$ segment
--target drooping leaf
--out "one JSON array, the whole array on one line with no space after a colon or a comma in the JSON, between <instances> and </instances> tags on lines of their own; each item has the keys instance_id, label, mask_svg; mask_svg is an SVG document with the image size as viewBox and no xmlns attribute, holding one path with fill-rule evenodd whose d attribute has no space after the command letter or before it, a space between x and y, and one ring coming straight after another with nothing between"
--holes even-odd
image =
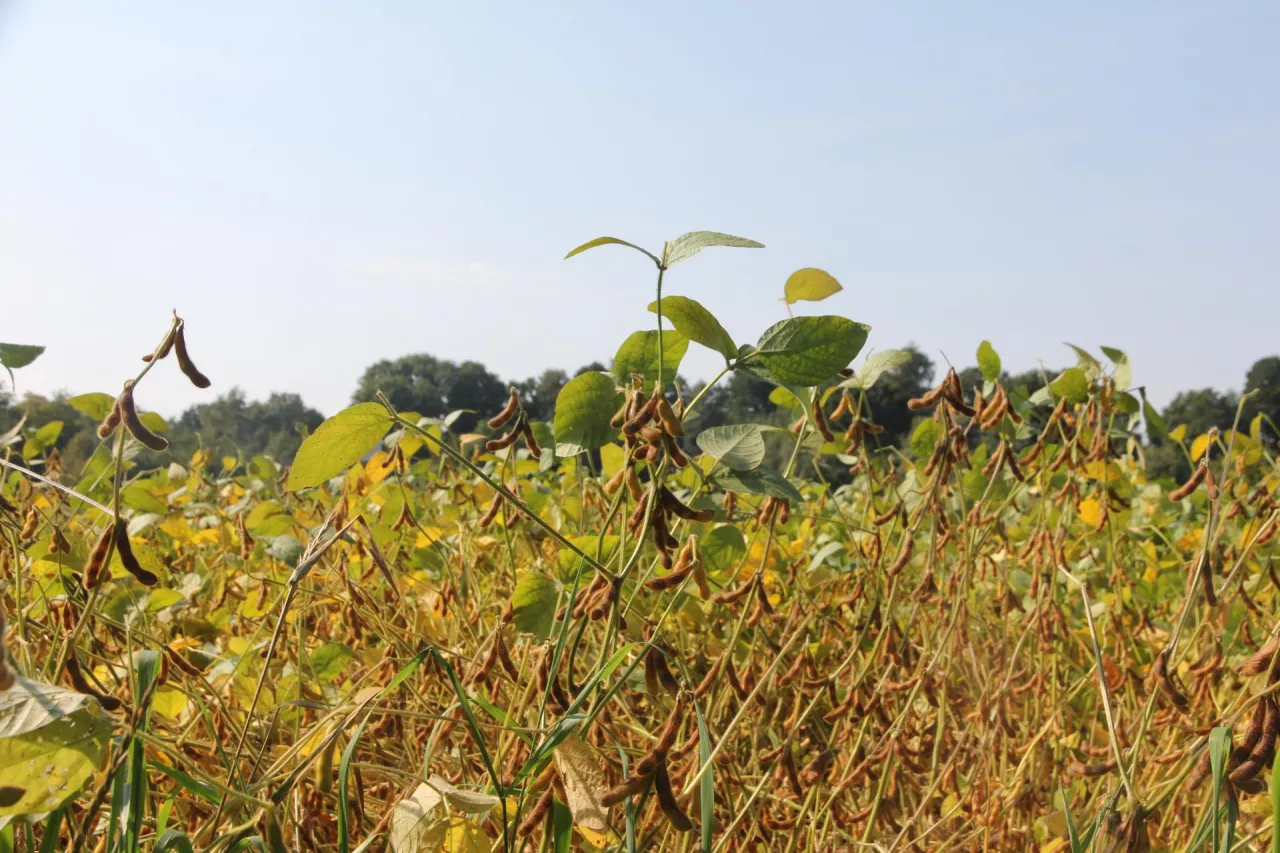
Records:
<instances>
[{"instance_id":1,"label":"drooping leaf","mask_svg":"<svg viewBox=\"0 0 1280 853\"><path fill-rule=\"evenodd\" d=\"M564 786L567 803L573 818L573 822L580 827L605 835L610 832L607 810L601 803L601 796L609 787L600 764L590 749L575 732L565 738L556 749L554 756L556 770Z\"/></svg>"},{"instance_id":2,"label":"drooping leaf","mask_svg":"<svg viewBox=\"0 0 1280 853\"><path fill-rule=\"evenodd\" d=\"M992 382L999 378L1002 367L1001 359L989 341L983 340L977 350L976 356L980 372L985 380Z\"/></svg>"},{"instance_id":3,"label":"drooping leaf","mask_svg":"<svg viewBox=\"0 0 1280 853\"><path fill-rule=\"evenodd\" d=\"M0 808L0 816L49 813L76 795L94 773L101 762L111 731L111 724L96 706L87 707L32 731L0 739L0 787L23 788L23 795L10 805Z\"/></svg>"},{"instance_id":4,"label":"drooping leaf","mask_svg":"<svg viewBox=\"0 0 1280 853\"><path fill-rule=\"evenodd\" d=\"M799 301L820 301L842 290L840 283L832 276L823 270L815 268L803 268L789 275L784 287L784 299L787 304L793 304Z\"/></svg>"},{"instance_id":5,"label":"drooping leaf","mask_svg":"<svg viewBox=\"0 0 1280 853\"><path fill-rule=\"evenodd\" d=\"M716 246L747 248L763 248L763 244L749 239L711 231L696 231L684 234L665 244L661 264L662 268L669 268L691 257L706 248Z\"/></svg>"},{"instance_id":6,"label":"drooping leaf","mask_svg":"<svg viewBox=\"0 0 1280 853\"><path fill-rule=\"evenodd\" d=\"M0 739L20 736L76 713L84 708L92 700L89 696L55 685L19 677L8 690L0 691Z\"/></svg>"},{"instance_id":7,"label":"drooping leaf","mask_svg":"<svg viewBox=\"0 0 1280 853\"><path fill-rule=\"evenodd\" d=\"M696 442L700 449L707 453L729 468L738 471L749 471L760 466L765 457L766 449L762 434L764 428L757 424L736 424L708 428L697 435Z\"/></svg>"},{"instance_id":8,"label":"drooping leaf","mask_svg":"<svg viewBox=\"0 0 1280 853\"><path fill-rule=\"evenodd\" d=\"M826 315L794 318L782 321L769 328L761 337L757 345L757 360L785 384L808 387L817 385L833 377L856 357L866 340L870 327L838 316Z\"/></svg>"},{"instance_id":9,"label":"drooping leaf","mask_svg":"<svg viewBox=\"0 0 1280 853\"><path fill-rule=\"evenodd\" d=\"M435 775L428 776L427 784L443 797L444 801L454 808L469 814L483 814L501 805L501 799L497 796L458 788L442 777Z\"/></svg>"},{"instance_id":10,"label":"drooping leaf","mask_svg":"<svg viewBox=\"0 0 1280 853\"><path fill-rule=\"evenodd\" d=\"M622 403L622 395L618 392L614 379L608 374L592 371L577 376L564 385L557 395L553 428L556 444L556 456L563 458L601 447L617 434L609 422Z\"/></svg>"},{"instance_id":11,"label":"drooping leaf","mask_svg":"<svg viewBox=\"0 0 1280 853\"><path fill-rule=\"evenodd\" d=\"M727 490L745 494L756 494L801 503L803 498L799 491L785 478L779 473L768 468L761 467L745 471L725 471L716 473L714 480L721 487Z\"/></svg>"},{"instance_id":12,"label":"drooping leaf","mask_svg":"<svg viewBox=\"0 0 1280 853\"><path fill-rule=\"evenodd\" d=\"M29 365L45 351L45 346L13 344L9 343L0 343L0 365L10 370L18 369Z\"/></svg>"},{"instance_id":13,"label":"drooping leaf","mask_svg":"<svg viewBox=\"0 0 1280 853\"><path fill-rule=\"evenodd\" d=\"M437 850L443 841L448 824L442 805L445 799L436 789L425 783L420 783L411 795L397 803L393 810L390 825L390 846L393 853L417 853Z\"/></svg>"},{"instance_id":14,"label":"drooping leaf","mask_svg":"<svg viewBox=\"0 0 1280 853\"><path fill-rule=\"evenodd\" d=\"M301 445L289 473L286 490L294 491L318 485L341 473L373 450L392 425L392 418L381 404L369 402L354 405L323 422Z\"/></svg>"},{"instance_id":15,"label":"drooping leaf","mask_svg":"<svg viewBox=\"0 0 1280 853\"><path fill-rule=\"evenodd\" d=\"M729 334L711 312L695 300L681 296L664 296L661 301L662 315L671 322L675 329L690 340L703 345L723 355L727 361L737 357L738 349ZM658 303L656 300L647 307L650 312L657 313Z\"/></svg>"},{"instance_id":16,"label":"drooping leaf","mask_svg":"<svg viewBox=\"0 0 1280 853\"><path fill-rule=\"evenodd\" d=\"M842 387L865 390L870 389L884 373L904 366L910 362L912 357L911 351L904 349L888 349L870 354L854 376L840 383Z\"/></svg>"},{"instance_id":17,"label":"drooping leaf","mask_svg":"<svg viewBox=\"0 0 1280 853\"><path fill-rule=\"evenodd\" d=\"M567 259L593 248L604 245L620 245L629 247L646 255L657 264L661 263L659 259L647 250L635 244L614 237L604 236L589 241L571 250L564 258Z\"/></svg>"},{"instance_id":18,"label":"drooping leaf","mask_svg":"<svg viewBox=\"0 0 1280 853\"><path fill-rule=\"evenodd\" d=\"M640 375L645 381L646 392L651 389L659 374L659 333L655 330L637 331L629 336L619 348L614 360L613 371L620 383L627 384L632 374ZM689 339L675 330L662 333L661 373L667 382L673 379L687 350Z\"/></svg>"},{"instance_id":19,"label":"drooping leaf","mask_svg":"<svg viewBox=\"0 0 1280 853\"><path fill-rule=\"evenodd\" d=\"M515 628L519 631L533 634L541 640L549 635L553 621L558 595L558 586L551 577L532 571L526 571L518 579L512 594L512 604Z\"/></svg>"},{"instance_id":20,"label":"drooping leaf","mask_svg":"<svg viewBox=\"0 0 1280 853\"><path fill-rule=\"evenodd\" d=\"M1143 419L1146 426L1149 438L1159 442L1171 437L1165 421L1161 414L1150 403L1147 398L1144 386L1137 389L1142 402ZM1181 437L1175 440L1181 441Z\"/></svg>"},{"instance_id":21,"label":"drooping leaf","mask_svg":"<svg viewBox=\"0 0 1280 853\"><path fill-rule=\"evenodd\" d=\"M1101 349L1114 366L1112 377L1117 391L1125 391L1130 387L1132 380L1132 368L1127 355L1122 350L1102 345Z\"/></svg>"}]
</instances>

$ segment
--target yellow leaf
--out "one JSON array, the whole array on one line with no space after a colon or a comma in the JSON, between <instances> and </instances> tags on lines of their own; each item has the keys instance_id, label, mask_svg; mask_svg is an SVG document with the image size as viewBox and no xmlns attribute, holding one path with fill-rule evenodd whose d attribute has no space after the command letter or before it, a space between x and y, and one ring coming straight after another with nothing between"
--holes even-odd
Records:
<instances>
[{"instance_id":1,"label":"yellow leaf","mask_svg":"<svg viewBox=\"0 0 1280 853\"><path fill-rule=\"evenodd\" d=\"M385 465L390 455L383 451L377 451L370 456L364 467L365 477L370 484L377 484L387 477L391 471L393 467Z\"/></svg>"},{"instance_id":2,"label":"yellow leaf","mask_svg":"<svg viewBox=\"0 0 1280 853\"><path fill-rule=\"evenodd\" d=\"M159 529L179 542L185 542L191 538L194 532L186 520L181 517L173 517L166 520L158 525Z\"/></svg>"},{"instance_id":3,"label":"yellow leaf","mask_svg":"<svg viewBox=\"0 0 1280 853\"><path fill-rule=\"evenodd\" d=\"M1186 424L1180 424L1169 432L1169 437L1177 442L1182 442L1185 438L1187 429Z\"/></svg>"},{"instance_id":4,"label":"yellow leaf","mask_svg":"<svg viewBox=\"0 0 1280 853\"><path fill-rule=\"evenodd\" d=\"M1175 542L1176 547L1181 551L1188 552L1197 549L1201 540L1203 531L1200 527L1185 534Z\"/></svg>"},{"instance_id":5,"label":"yellow leaf","mask_svg":"<svg viewBox=\"0 0 1280 853\"><path fill-rule=\"evenodd\" d=\"M221 540L221 534L217 529L209 528L200 531L191 536L190 541L194 545L220 544Z\"/></svg>"},{"instance_id":6,"label":"yellow leaf","mask_svg":"<svg viewBox=\"0 0 1280 853\"><path fill-rule=\"evenodd\" d=\"M576 827L586 843L596 849L601 849L613 843L616 837L613 833L602 833L592 828L579 825Z\"/></svg>"},{"instance_id":7,"label":"yellow leaf","mask_svg":"<svg viewBox=\"0 0 1280 853\"><path fill-rule=\"evenodd\" d=\"M221 459L223 470L226 472L230 472L238 465L238 461L236 457L229 456L225 456Z\"/></svg>"},{"instance_id":8,"label":"yellow leaf","mask_svg":"<svg viewBox=\"0 0 1280 853\"><path fill-rule=\"evenodd\" d=\"M1082 521L1091 526L1096 526L1101 523L1102 517L1102 509L1101 505L1097 500L1090 498L1080 502L1078 509L1078 514Z\"/></svg>"},{"instance_id":9,"label":"yellow leaf","mask_svg":"<svg viewBox=\"0 0 1280 853\"><path fill-rule=\"evenodd\" d=\"M189 700L186 694L176 688L168 687L159 687L155 691L152 702L154 710L171 721L177 721L188 708Z\"/></svg>"},{"instance_id":10,"label":"yellow leaf","mask_svg":"<svg viewBox=\"0 0 1280 853\"><path fill-rule=\"evenodd\" d=\"M414 547L421 549L426 548L443 538L443 531L438 528L424 526L418 534Z\"/></svg>"},{"instance_id":11,"label":"yellow leaf","mask_svg":"<svg viewBox=\"0 0 1280 853\"><path fill-rule=\"evenodd\" d=\"M441 849L447 853L489 853L490 847L489 839L477 824L460 817L454 817L444 839L444 843Z\"/></svg>"},{"instance_id":12,"label":"yellow leaf","mask_svg":"<svg viewBox=\"0 0 1280 853\"><path fill-rule=\"evenodd\" d=\"M1191 460L1194 462L1199 460L1205 453L1208 449L1209 443L1209 435L1206 433L1196 437L1191 446L1190 453Z\"/></svg>"},{"instance_id":13,"label":"yellow leaf","mask_svg":"<svg viewBox=\"0 0 1280 853\"><path fill-rule=\"evenodd\" d=\"M841 286L837 280L825 271L815 268L803 268L792 274L785 283L784 296L786 303L793 304L798 301L819 301L841 290Z\"/></svg>"}]
</instances>

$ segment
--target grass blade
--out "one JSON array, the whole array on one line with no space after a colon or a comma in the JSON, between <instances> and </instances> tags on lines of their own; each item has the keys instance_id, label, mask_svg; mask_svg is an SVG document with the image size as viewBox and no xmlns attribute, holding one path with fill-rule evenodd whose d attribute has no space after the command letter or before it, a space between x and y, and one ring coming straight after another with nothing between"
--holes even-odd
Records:
<instances>
[{"instance_id":1,"label":"grass blade","mask_svg":"<svg viewBox=\"0 0 1280 853\"><path fill-rule=\"evenodd\" d=\"M714 825L714 768L708 768L702 777L700 784L701 814L701 843L703 853L711 853ZM706 724L699 705L695 702L695 710L699 733L699 747L700 765L705 766L711 759L712 747Z\"/></svg>"}]
</instances>

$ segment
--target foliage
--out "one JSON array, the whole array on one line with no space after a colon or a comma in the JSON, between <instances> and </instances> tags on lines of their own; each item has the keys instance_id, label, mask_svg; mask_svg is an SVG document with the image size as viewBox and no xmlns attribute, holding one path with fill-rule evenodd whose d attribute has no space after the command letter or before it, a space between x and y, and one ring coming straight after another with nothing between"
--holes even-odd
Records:
<instances>
[{"instance_id":1,"label":"foliage","mask_svg":"<svg viewBox=\"0 0 1280 853\"><path fill-rule=\"evenodd\" d=\"M323 421L288 394L252 404L234 390L169 423L126 405L154 405L146 379L184 323L176 318L124 394L28 401L5 428L0 485L0 640L0 823L1 841L20 835L27 850L393 850L397 853L534 849L968 849L1064 851L1230 848L1235 838L1267 838L1272 805L1264 801L1280 718L1274 699L1280 471L1262 416L1229 433L1238 413L1171 406L1158 447L1140 441L1152 423L1123 352L1078 350L1072 368L1009 376L992 341L975 346L978 368L940 377L919 349L862 352L869 328L836 315L789 317L739 346L708 309L660 292L698 267L679 264L706 248L759 245L717 232L690 232L652 252L613 237L590 242L655 265L654 314L666 304L662 332L618 330L623 366L546 373L508 389L478 365L412 356L371 366L351 407ZM690 341L725 356L721 376L690 388L676 371ZM811 268L783 288L784 310L843 291ZM1191 479L1181 486L1149 477L1150 456L1166 449L1182 455ZM1256 413L1269 412L1272 372L1257 370ZM76 468L65 453L82 434L93 436ZM165 452L143 449L152 430L169 436ZM468 424L449 418L457 408L476 409Z\"/></svg>"}]
</instances>

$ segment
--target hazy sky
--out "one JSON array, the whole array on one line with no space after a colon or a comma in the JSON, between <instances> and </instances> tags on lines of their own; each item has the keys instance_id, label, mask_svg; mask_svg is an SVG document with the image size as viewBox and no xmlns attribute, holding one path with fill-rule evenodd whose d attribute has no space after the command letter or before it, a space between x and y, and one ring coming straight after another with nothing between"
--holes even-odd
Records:
<instances>
[{"instance_id":1,"label":"hazy sky","mask_svg":"<svg viewBox=\"0 0 1280 853\"><path fill-rule=\"evenodd\" d=\"M651 246L694 228L726 231L764 241L766 250L710 250L671 272L667 291L699 298L742 343L785 315L779 299L786 275L803 265L827 268L846 290L806 311L842 314L872 325L871 348L916 344L965 366L985 336L1013 369L1072 361L1062 342L1123 347L1158 402L1189 386L1238 387L1255 358L1280 352L1280 52L1280 3L1266 2L889 3L141 2L0 2L0 340L49 346L18 378L19 390L115 391L163 330L171 307L187 317L193 356L216 385L202 393L167 369L139 395L144 406L169 413L238 384L252 396L291 389L328 414L346 403L362 369L375 360L417 351L483 362L506 379L610 358L626 335L651 323L652 265L625 249L605 248L562 262L569 247L606 233ZM708 377L718 357L692 348L683 373Z\"/></svg>"}]
</instances>

